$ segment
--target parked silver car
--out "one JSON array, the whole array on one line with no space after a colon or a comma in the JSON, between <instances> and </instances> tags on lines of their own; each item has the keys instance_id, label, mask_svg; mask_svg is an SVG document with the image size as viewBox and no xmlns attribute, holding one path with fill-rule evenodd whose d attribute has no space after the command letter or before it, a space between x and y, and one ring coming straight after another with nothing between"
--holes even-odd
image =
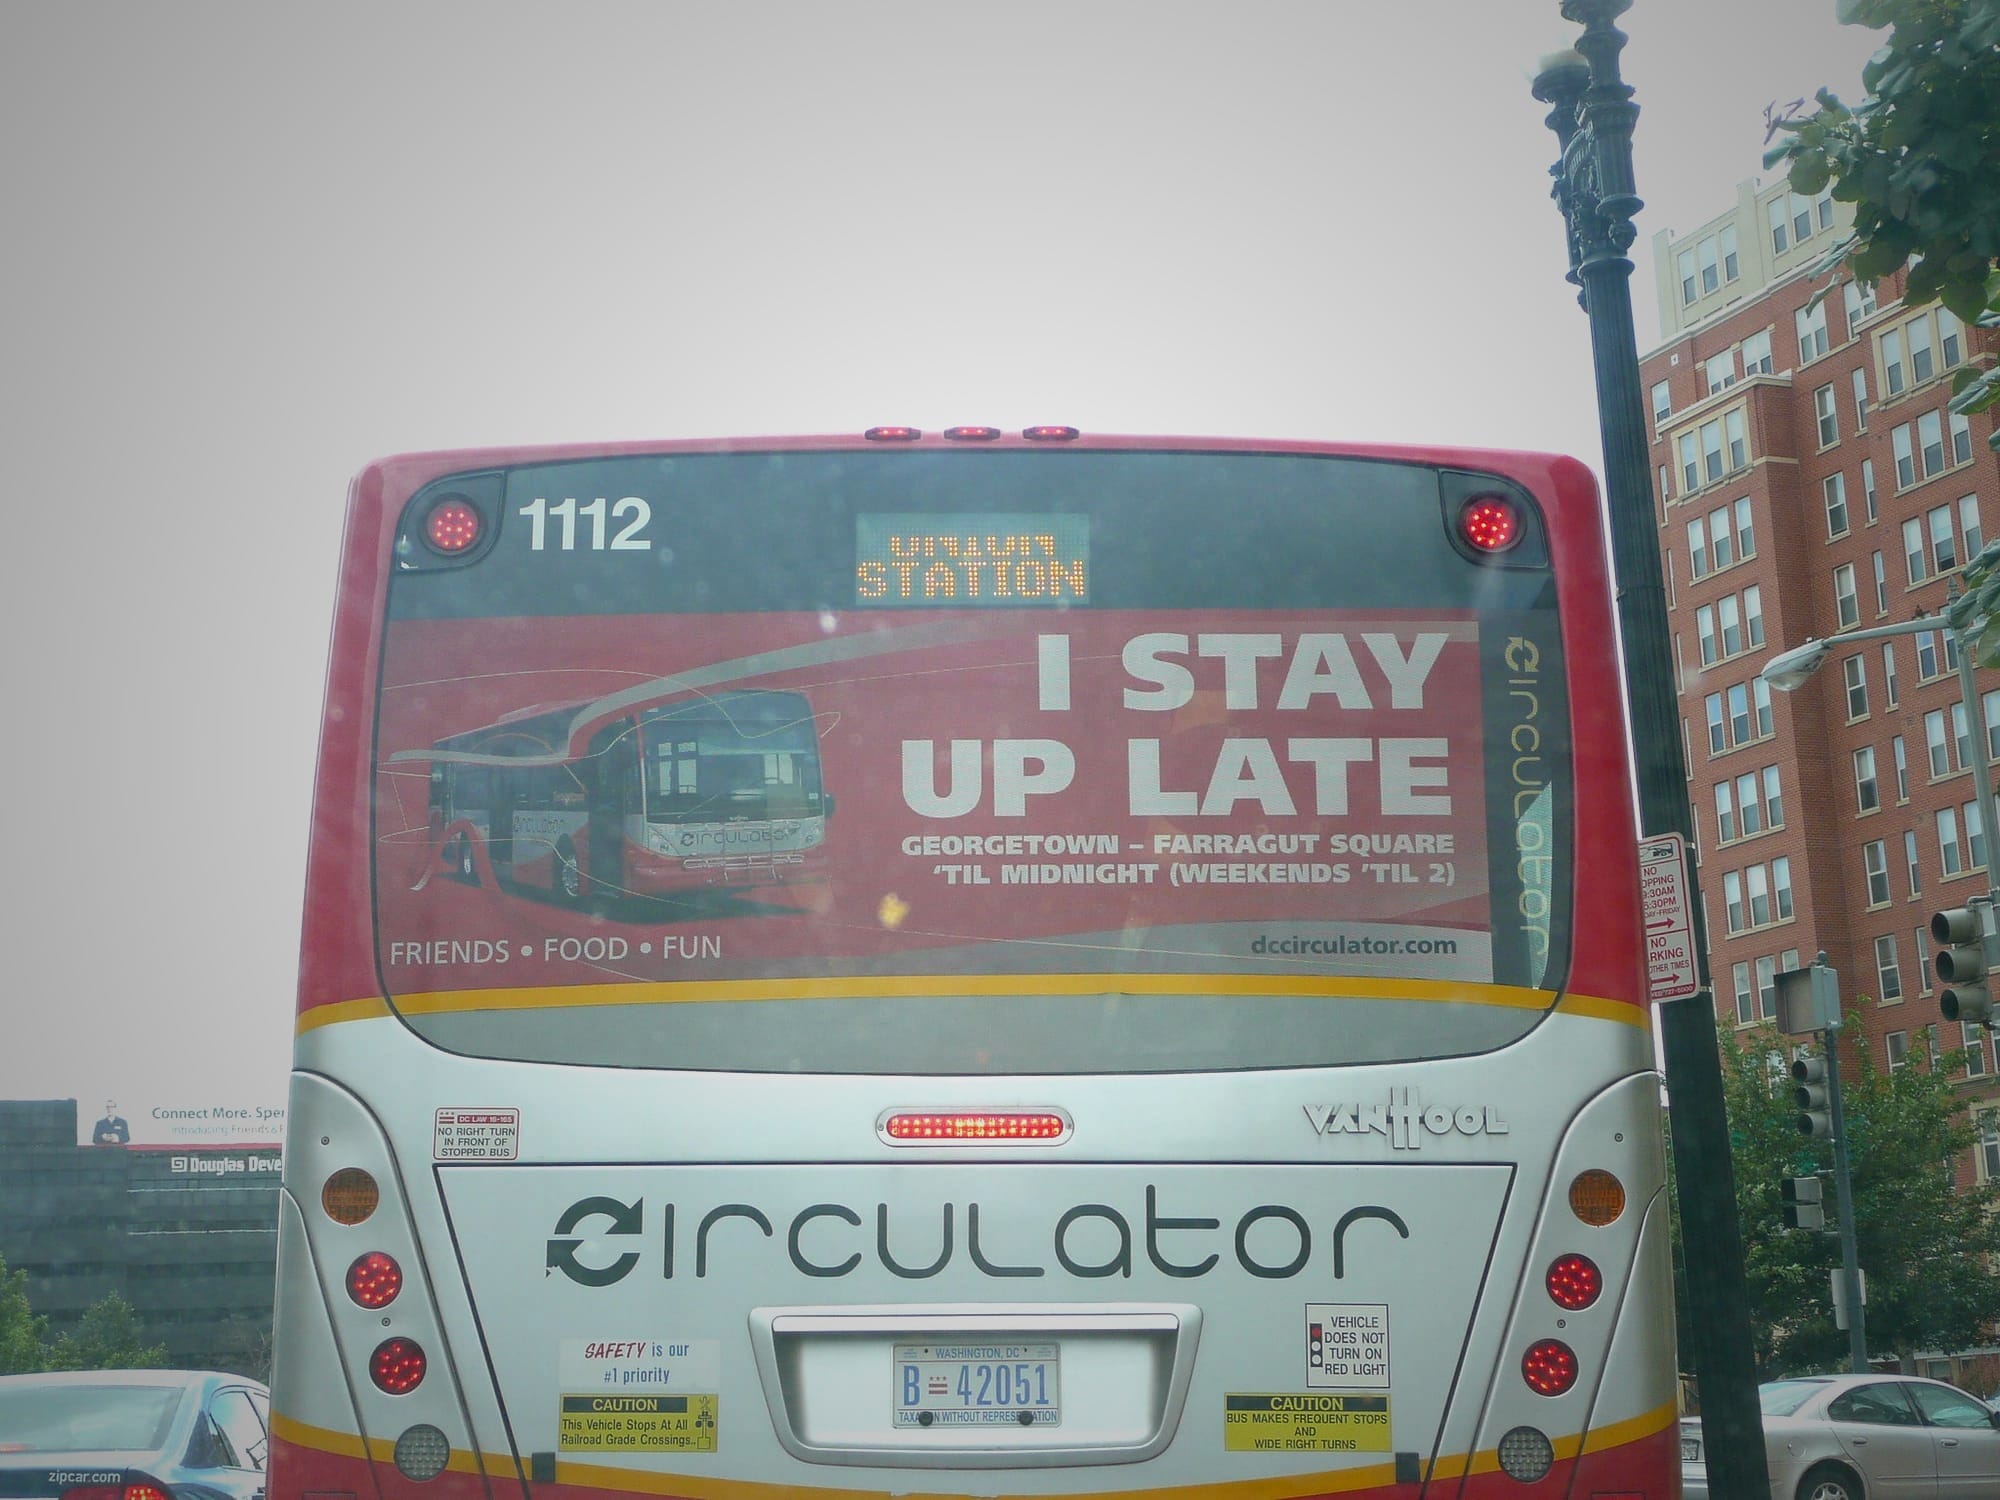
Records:
<instances>
[{"instance_id":1,"label":"parked silver car","mask_svg":"<svg viewBox=\"0 0 2000 1500\"><path fill-rule=\"evenodd\" d=\"M1773 1500L1993 1500L2000 1495L2000 1414L1956 1388L1928 1379L1891 1375L1832 1375L1779 1380L1758 1388ZM1681 1427L1684 1500L1707 1500L1709 1493L1698 1419L1684 1418Z\"/></svg>"}]
</instances>

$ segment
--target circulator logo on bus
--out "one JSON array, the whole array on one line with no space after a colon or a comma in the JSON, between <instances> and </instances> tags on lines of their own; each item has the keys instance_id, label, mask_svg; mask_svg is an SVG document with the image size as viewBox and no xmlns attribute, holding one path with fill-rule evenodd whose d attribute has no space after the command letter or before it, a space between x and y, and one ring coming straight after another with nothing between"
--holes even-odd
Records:
<instances>
[{"instance_id":1,"label":"circulator logo on bus","mask_svg":"<svg viewBox=\"0 0 2000 1500\"><path fill-rule=\"evenodd\" d=\"M870 1261L897 1278L922 1281L944 1272L961 1254L956 1228L963 1224L962 1254L975 1270L992 1278L1041 1278L1055 1271L1080 1279L1131 1278L1140 1253L1162 1275L1183 1279L1204 1277L1227 1262L1254 1278L1280 1280L1298 1277L1314 1260L1317 1247L1330 1248L1333 1279L1342 1280L1356 1244L1382 1251L1411 1237L1407 1221L1381 1204L1354 1204L1331 1218L1283 1204L1253 1205L1227 1227L1219 1215L1165 1213L1157 1185L1148 1184L1139 1205L1075 1204L1055 1213L1046 1237L1011 1216L983 1229L980 1202L903 1210L878 1201L869 1215L838 1201L811 1204L788 1215L738 1201L705 1209L698 1218L673 1201L658 1205L649 1222L648 1202L603 1196L582 1198L561 1212L546 1247L546 1269L582 1286L605 1287L626 1279L645 1256L660 1265L663 1280L686 1274L690 1251L694 1279L707 1278L713 1257L725 1257L734 1267L762 1241L781 1241L792 1269L812 1278L845 1278ZM982 1233L1006 1240L1002 1250Z\"/></svg>"},{"instance_id":2,"label":"circulator logo on bus","mask_svg":"<svg viewBox=\"0 0 2000 1500\"><path fill-rule=\"evenodd\" d=\"M1420 1092L1409 1087L1392 1087L1388 1102L1365 1105L1346 1103L1303 1106L1309 1124L1317 1135L1381 1135L1394 1150L1420 1150L1428 1137L1506 1135L1510 1129L1495 1105L1426 1104Z\"/></svg>"}]
</instances>

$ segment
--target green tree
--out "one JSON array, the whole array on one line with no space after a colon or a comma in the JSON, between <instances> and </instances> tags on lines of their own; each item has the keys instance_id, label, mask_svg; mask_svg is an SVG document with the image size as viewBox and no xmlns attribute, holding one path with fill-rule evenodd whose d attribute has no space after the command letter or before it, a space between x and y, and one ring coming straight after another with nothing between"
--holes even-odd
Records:
<instances>
[{"instance_id":1,"label":"green tree","mask_svg":"<svg viewBox=\"0 0 2000 1500\"><path fill-rule=\"evenodd\" d=\"M1894 1072L1876 1067L1866 1048L1843 1050L1841 1078L1860 1263L1868 1278L1866 1326L1871 1355L1903 1357L1920 1350L1962 1349L1986 1342L2000 1314L2000 1281L1988 1267L2000 1250L2000 1190L1989 1184L1955 1188L1954 1159L1973 1145L1978 1132L1955 1095L1948 1073L1963 1064L1963 1053L1947 1054L1934 1071L1922 1045ZM1848 1335L1834 1327L1829 1272L1840 1264L1829 1146L1797 1131L1786 1039L1766 1027L1723 1049L1724 1088L1730 1122L1757 1362L1764 1377L1846 1367ZM1786 1178L1826 1173L1826 1233L1787 1229L1783 1223L1781 1185Z\"/></svg>"},{"instance_id":2,"label":"green tree","mask_svg":"<svg viewBox=\"0 0 2000 1500\"><path fill-rule=\"evenodd\" d=\"M1771 124L1778 141L1767 153L1767 166L1786 162L1789 186L1809 197L1831 186L1833 198L1854 205L1854 233L1828 257L1827 270L1843 265L1857 278L1873 281L1908 266L1903 295L1907 307L1940 302L1966 324L2000 322L2000 0L1836 0L1840 21L1889 32L1885 44L1862 70L1866 99L1852 108L1823 88L1811 114L1788 113ZM1966 590L1950 612L1961 643L1981 665L2000 665L2000 544L1994 545L1967 574ZM1969 364L1955 374L1952 410L1964 414L2000 405L2000 369ZM2000 449L2000 429L1988 441Z\"/></svg>"},{"instance_id":3,"label":"green tree","mask_svg":"<svg viewBox=\"0 0 2000 1500\"><path fill-rule=\"evenodd\" d=\"M25 1271L8 1272L4 1259L0 1257L0 1374L29 1373L43 1369L43 1342L47 1321L33 1314L27 1295Z\"/></svg>"},{"instance_id":4,"label":"green tree","mask_svg":"<svg viewBox=\"0 0 2000 1500\"><path fill-rule=\"evenodd\" d=\"M47 1350L45 1367L52 1370L143 1368L164 1367L169 1361L165 1344L146 1344L135 1311L119 1293L112 1292L85 1310L75 1330L62 1334Z\"/></svg>"}]
</instances>

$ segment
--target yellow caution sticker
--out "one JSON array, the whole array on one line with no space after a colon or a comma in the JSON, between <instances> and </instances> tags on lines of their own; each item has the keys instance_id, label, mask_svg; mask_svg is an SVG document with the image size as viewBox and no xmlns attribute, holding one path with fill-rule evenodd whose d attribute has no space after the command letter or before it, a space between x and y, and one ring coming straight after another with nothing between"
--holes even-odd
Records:
<instances>
[{"instance_id":1,"label":"yellow caution sticker","mask_svg":"<svg viewBox=\"0 0 2000 1500\"><path fill-rule=\"evenodd\" d=\"M1225 1450L1231 1452L1325 1452L1382 1453L1391 1451L1391 1432L1388 1394L1310 1393L1228 1393L1225 1399Z\"/></svg>"},{"instance_id":2,"label":"yellow caution sticker","mask_svg":"<svg viewBox=\"0 0 2000 1500\"><path fill-rule=\"evenodd\" d=\"M688 1453L717 1451L718 1396L714 1394L650 1395L564 1394L561 1398L558 1449L564 1452Z\"/></svg>"}]
</instances>

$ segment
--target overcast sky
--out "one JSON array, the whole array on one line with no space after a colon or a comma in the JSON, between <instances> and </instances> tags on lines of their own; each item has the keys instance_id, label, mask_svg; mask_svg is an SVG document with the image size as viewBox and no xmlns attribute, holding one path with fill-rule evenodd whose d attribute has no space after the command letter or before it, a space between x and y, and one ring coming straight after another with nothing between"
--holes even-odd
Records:
<instances>
[{"instance_id":1,"label":"overcast sky","mask_svg":"<svg viewBox=\"0 0 2000 1500\"><path fill-rule=\"evenodd\" d=\"M1555 145L1528 87L1538 57L1575 37L1556 0L1274 3L422 5L12 3L0 8L0 358L12 544L3 548L9 967L0 983L0 1097L117 1098L136 1126L149 1109L284 1101L310 789L344 491L354 470L389 452L503 443L857 431L874 423L1070 423L1090 431L1475 444L1571 451L1600 466L1589 349L1545 175ZM1828 85L1853 98L1874 35L1834 24L1832 0L1636 0L1623 64L1642 108L1635 152L1642 213L1634 291L1642 347L1658 341L1647 239L1715 216L1761 165L1764 108Z\"/></svg>"}]
</instances>

